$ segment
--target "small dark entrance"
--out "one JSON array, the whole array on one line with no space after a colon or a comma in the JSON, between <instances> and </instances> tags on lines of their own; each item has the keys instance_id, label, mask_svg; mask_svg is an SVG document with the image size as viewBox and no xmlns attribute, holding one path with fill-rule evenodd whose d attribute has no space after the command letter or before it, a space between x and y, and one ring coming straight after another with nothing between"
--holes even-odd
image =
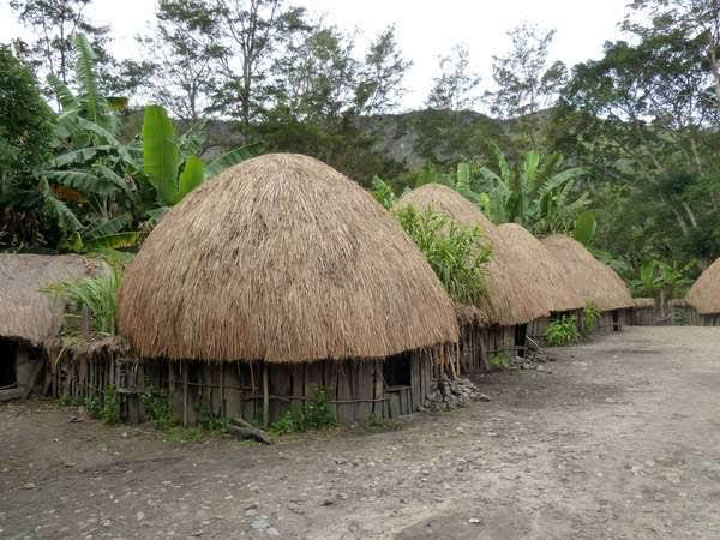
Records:
<instances>
[{"instance_id":1,"label":"small dark entrance","mask_svg":"<svg viewBox=\"0 0 720 540\"><path fill-rule=\"evenodd\" d=\"M410 373L411 354L406 353L389 357L383 362L383 373L385 384L390 387L401 386L409 386L411 383L411 371Z\"/></svg>"},{"instance_id":2,"label":"small dark entrance","mask_svg":"<svg viewBox=\"0 0 720 540\"><path fill-rule=\"evenodd\" d=\"M13 386L17 384L17 353L18 347L17 342L6 340L0 340L0 388L3 387Z\"/></svg>"},{"instance_id":3,"label":"small dark entrance","mask_svg":"<svg viewBox=\"0 0 720 540\"><path fill-rule=\"evenodd\" d=\"M516 355L524 358L526 353L527 338L528 330L528 325L527 324L523 325L515 325L515 339Z\"/></svg>"},{"instance_id":4,"label":"small dark entrance","mask_svg":"<svg viewBox=\"0 0 720 540\"><path fill-rule=\"evenodd\" d=\"M620 327L619 316L619 311L617 310L613 310L612 313L613 331L618 332L622 329Z\"/></svg>"}]
</instances>

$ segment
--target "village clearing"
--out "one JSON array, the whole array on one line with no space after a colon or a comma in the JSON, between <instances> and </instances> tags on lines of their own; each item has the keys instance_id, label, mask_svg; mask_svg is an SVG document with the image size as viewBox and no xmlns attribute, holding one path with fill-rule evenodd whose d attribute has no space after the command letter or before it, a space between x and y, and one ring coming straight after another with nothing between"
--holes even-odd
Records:
<instances>
[{"instance_id":1,"label":"village clearing","mask_svg":"<svg viewBox=\"0 0 720 540\"><path fill-rule=\"evenodd\" d=\"M476 380L491 399L445 414L419 415L402 422L398 429L378 432L355 430L282 437L274 446L251 445L216 436L205 443L166 442L152 427L108 426L89 420L70 422L75 411L44 400L0 406L0 538L55 539L110 538L205 539L258 538L344 540L398 539L625 538L720 538L720 352L720 330L710 327L631 327L622 333L598 338L586 345L551 352L558 360L544 365L542 371L522 371L493 374Z\"/></svg>"}]
</instances>

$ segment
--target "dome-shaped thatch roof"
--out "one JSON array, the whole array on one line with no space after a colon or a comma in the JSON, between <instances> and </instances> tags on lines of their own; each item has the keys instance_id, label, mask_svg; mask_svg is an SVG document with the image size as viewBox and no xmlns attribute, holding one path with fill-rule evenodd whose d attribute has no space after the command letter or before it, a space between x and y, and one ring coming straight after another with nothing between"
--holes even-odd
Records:
<instances>
[{"instance_id":1,"label":"dome-shaped thatch roof","mask_svg":"<svg viewBox=\"0 0 720 540\"><path fill-rule=\"evenodd\" d=\"M504 239L506 247L515 263L515 271L523 273L523 281L535 284L535 294L545 297L550 310L556 312L569 311L583 308L585 303L578 295L570 283L564 271L544 245L528 231L518 224L514 223L507 223L498 226L496 234Z\"/></svg>"},{"instance_id":2,"label":"dome-shaped thatch roof","mask_svg":"<svg viewBox=\"0 0 720 540\"><path fill-rule=\"evenodd\" d=\"M324 359L385 357L408 350L457 340L458 331L452 303L423 256L389 213L380 207L367 192L330 167L308 156L275 154L247 160L206 182L170 211L150 235L128 269L120 296L120 327L140 355L175 359L234 360L265 360L271 362L296 362Z\"/></svg>"},{"instance_id":3,"label":"dome-shaped thatch roof","mask_svg":"<svg viewBox=\"0 0 720 540\"><path fill-rule=\"evenodd\" d=\"M488 297L476 307L484 312L489 323L505 325L524 324L549 313L549 307L545 300L534 293L534 285L525 281L523 271L513 259L504 239L497 233L496 228L484 215L477 206L449 187L431 184L422 186L403 196L398 203L398 209L410 205L422 209L432 206L435 210L467 226L481 224L493 246L493 259L486 265Z\"/></svg>"},{"instance_id":4,"label":"dome-shaped thatch roof","mask_svg":"<svg viewBox=\"0 0 720 540\"><path fill-rule=\"evenodd\" d=\"M579 242L564 235L553 235L541 240L563 269L571 285L584 302L593 301L602 312L621 308L633 307L634 303L626 284L614 270L598 260Z\"/></svg>"},{"instance_id":5,"label":"dome-shaped thatch roof","mask_svg":"<svg viewBox=\"0 0 720 540\"><path fill-rule=\"evenodd\" d=\"M634 307L638 308L642 308L655 307L655 299L653 298L634 298Z\"/></svg>"},{"instance_id":6,"label":"dome-shaped thatch roof","mask_svg":"<svg viewBox=\"0 0 720 540\"><path fill-rule=\"evenodd\" d=\"M0 332L0 336L24 340L36 346L58 338L62 323L65 304L48 293L40 292L42 288L53 283L78 279L94 271L96 263L75 255L54 256L27 254L0 254Z\"/></svg>"},{"instance_id":7,"label":"dome-shaped thatch roof","mask_svg":"<svg viewBox=\"0 0 720 540\"><path fill-rule=\"evenodd\" d=\"M697 312L701 314L711 314L720 313L720 257L713 264L704 271L695 283L690 290L688 298L691 305L696 308Z\"/></svg>"}]
</instances>

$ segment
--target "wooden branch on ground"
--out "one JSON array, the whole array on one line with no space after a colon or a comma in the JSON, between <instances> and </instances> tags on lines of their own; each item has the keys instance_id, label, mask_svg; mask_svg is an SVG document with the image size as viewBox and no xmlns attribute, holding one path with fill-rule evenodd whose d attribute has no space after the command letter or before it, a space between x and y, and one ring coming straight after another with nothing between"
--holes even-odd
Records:
<instances>
[{"instance_id":1,"label":"wooden branch on ground","mask_svg":"<svg viewBox=\"0 0 720 540\"><path fill-rule=\"evenodd\" d=\"M237 438L242 439L253 439L264 444L272 444L269 434L265 431L259 429L249 423L241 418L232 418L228 427L228 433Z\"/></svg>"}]
</instances>

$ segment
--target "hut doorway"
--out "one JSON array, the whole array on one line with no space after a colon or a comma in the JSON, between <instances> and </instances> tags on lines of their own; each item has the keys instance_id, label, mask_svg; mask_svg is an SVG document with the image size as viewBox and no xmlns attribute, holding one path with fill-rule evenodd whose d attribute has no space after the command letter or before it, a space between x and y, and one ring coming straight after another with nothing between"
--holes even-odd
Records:
<instances>
[{"instance_id":1,"label":"hut doorway","mask_svg":"<svg viewBox=\"0 0 720 540\"><path fill-rule=\"evenodd\" d=\"M612 313L612 317L613 331L618 332L620 331L619 310L613 310Z\"/></svg>"},{"instance_id":2,"label":"hut doorway","mask_svg":"<svg viewBox=\"0 0 720 540\"><path fill-rule=\"evenodd\" d=\"M522 325L515 325L515 343L516 355L524 358L526 355L526 350L528 331L528 324Z\"/></svg>"},{"instance_id":3,"label":"hut doorway","mask_svg":"<svg viewBox=\"0 0 720 540\"><path fill-rule=\"evenodd\" d=\"M17 360L18 346L17 342L6 340L0 340L0 388L7 387L12 387L17 385Z\"/></svg>"},{"instance_id":4,"label":"hut doorway","mask_svg":"<svg viewBox=\"0 0 720 540\"><path fill-rule=\"evenodd\" d=\"M383 373L385 384L391 387L403 387L410 386L411 382L411 359L412 355L408 353L393 356L386 359L383 364Z\"/></svg>"}]
</instances>

